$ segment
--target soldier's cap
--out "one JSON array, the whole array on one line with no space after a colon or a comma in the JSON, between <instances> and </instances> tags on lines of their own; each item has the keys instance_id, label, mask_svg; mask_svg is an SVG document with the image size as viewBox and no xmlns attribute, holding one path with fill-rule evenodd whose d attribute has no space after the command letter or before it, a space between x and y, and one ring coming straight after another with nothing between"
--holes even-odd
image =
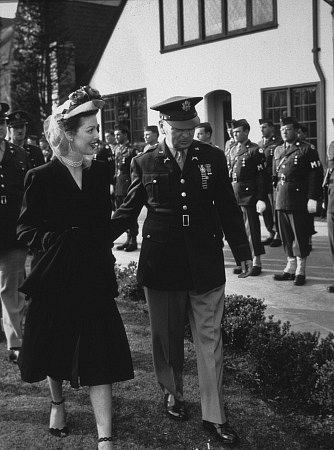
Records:
<instances>
[{"instance_id":1,"label":"soldier's cap","mask_svg":"<svg viewBox=\"0 0 334 450\"><path fill-rule=\"evenodd\" d=\"M239 120L235 120L232 122L232 126L233 130L235 128L243 127L247 129L250 129L250 126L246 119L237 119Z\"/></svg>"},{"instance_id":2,"label":"soldier's cap","mask_svg":"<svg viewBox=\"0 0 334 450\"><path fill-rule=\"evenodd\" d=\"M167 99L157 104L150 107L151 110L159 111L160 115L160 119L164 120L173 127L180 129L191 129L195 128L200 121L195 108L195 105L202 100L203 97L194 97L176 96Z\"/></svg>"},{"instance_id":3,"label":"soldier's cap","mask_svg":"<svg viewBox=\"0 0 334 450\"><path fill-rule=\"evenodd\" d=\"M297 128L300 126L295 118L296 117L290 116L286 116L288 117L282 117L280 120L280 125L283 126L292 124L295 127L293 128Z\"/></svg>"},{"instance_id":4,"label":"soldier's cap","mask_svg":"<svg viewBox=\"0 0 334 450\"><path fill-rule=\"evenodd\" d=\"M6 118L6 114L9 109L9 105L7 103L1 102L0 103L0 119L2 119L2 120Z\"/></svg>"},{"instance_id":5,"label":"soldier's cap","mask_svg":"<svg viewBox=\"0 0 334 450\"><path fill-rule=\"evenodd\" d=\"M236 121L233 119L225 122L226 126L228 129L232 129L233 127L233 123Z\"/></svg>"},{"instance_id":6,"label":"soldier's cap","mask_svg":"<svg viewBox=\"0 0 334 450\"><path fill-rule=\"evenodd\" d=\"M29 118L28 114L25 111L19 110L13 112L7 116L7 123L8 127L13 127L23 125L27 125L29 122Z\"/></svg>"},{"instance_id":7,"label":"soldier's cap","mask_svg":"<svg viewBox=\"0 0 334 450\"><path fill-rule=\"evenodd\" d=\"M157 126L155 125L148 125L144 127L144 132L150 131L159 135L159 130Z\"/></svg>"},{"instance_id":8,"label":"soldier's cap","mask_svg":"<svg viewBox=\"0 0 334 450\"><path fill-rule=\"evenodd\" d=\"M260 125L264 124L268 124L269 126L273 126L273 121L267 118L261 118L259 119L259 123Z\"/></svg>"}]
</instances>

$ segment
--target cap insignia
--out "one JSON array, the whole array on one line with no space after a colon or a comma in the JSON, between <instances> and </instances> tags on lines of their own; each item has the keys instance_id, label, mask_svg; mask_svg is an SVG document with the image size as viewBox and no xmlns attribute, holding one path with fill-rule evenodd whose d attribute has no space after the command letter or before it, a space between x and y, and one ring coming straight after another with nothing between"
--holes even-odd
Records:
<instances>
[{"instance_id":1,"label":"cap insignia","mask_svg":"<svg viewBox=\"0 0 334 450\"><path fill-rule=\"evenodd\" d=\"M182 109L185 111L189 111L191 108L191 103L187 100L185 100L182 104Z\"/></svg>"}]
</instances>

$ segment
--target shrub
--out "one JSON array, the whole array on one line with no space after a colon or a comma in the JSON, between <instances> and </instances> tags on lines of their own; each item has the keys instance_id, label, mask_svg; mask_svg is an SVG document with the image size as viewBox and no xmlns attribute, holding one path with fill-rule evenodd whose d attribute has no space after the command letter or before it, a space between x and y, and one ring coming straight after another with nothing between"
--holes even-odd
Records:
<instances>
[{"instance_id":1,"label":"shrub","mask_svg":"<svg viewBox=\"0 0 334 450\"><path fill-rule=\"evenodd\" d=\"M323 412L334 413L334 360L328 361L318 368L317 373L317 378L312 398L315 404L319 406Z\"/></svg>"},{"instance_id":2,"label":"shrub","mask_svg":"<svg viewBox=\"0 0 334 450\"><path fill-rule=\"evenodd\" d=\"M131 261L127 267L123 267L120 265L116 265L115 268L116 277L118 282L119 298L121 300L129 300L134 302L145 303L145 297L143 288L138 284L136 277L137 267L137 262Z\"/></svg>"},{"instance_id":3,"label":"shrub","mask_svg":"<svg viewBox=\"0 0 334 450\"><path fill-rule=\"evenodd\" d=\"M236 351L242 351L247 349L250 341L249 336L252 329L265 321L265 316L264 312L266 308L263 301L249 296L245 297L238 295L226 295L224 316L222 323L222 328L224 343L232 348Z\"/></svg>"}]
</instances>

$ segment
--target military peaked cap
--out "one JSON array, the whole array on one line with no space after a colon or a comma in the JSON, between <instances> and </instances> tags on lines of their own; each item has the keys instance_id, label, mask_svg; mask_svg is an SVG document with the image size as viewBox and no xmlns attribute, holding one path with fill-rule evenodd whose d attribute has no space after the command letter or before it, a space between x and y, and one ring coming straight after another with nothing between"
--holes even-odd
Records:
<instances>
[{"instance_id":1,"label":"military peaked cap","mask_svg":"<svg viewBox=\"0 0 334 450\"><path fill-rule=\"evenodd\" d=\"M9 110L9 105L6 103L1 102L0 105L0 119L4 119L6 116L7 111Z\"/></svg>"},{"instance_id":2,"label":"military peaked cap","mask_svg":"<svg viewBox=\"0 0 334 450\"><path fill-rule=\"evenodd\" d=\"M294 117L290 116L286 117L282 117L280 120L280 125L282 126L291 124L295 126L293 127L298 127L299 125L297 121Z\"/></svg>"},{"instance_id":3,"label":"military peaked cap","mask_svg":"<svg viewBox=\"0 0 334 450\"><path fill-rule=\"evenodd\" d=\"M167 121L171 126L182 129L188 129L195 128L200 121L195 108L195 105L202 100L202 97L192 97L176 96L167 99L157 104L150 107L150 109L160 112L160 118Z\"/></svg>"},{"instance_id":4,"label":"military peaked cap","mask_svg":"<svg viewBox=\"0 0 334 450\"><path fill-rule=\"evenodd\" d=\"M260 118L259 120L259 124L261 125L266 123L271 126L273 126L273 121L267 118Z\"/></svg>"},{"instance_id":5,"label":"military peaked cap","mask_svg":"<svg viewBox=\"0 0 334 450\"><path fill-rule=\"evenodd\" d=\"M238 119L240 120L236 120L232 121L232 127L234 128L245 127L246 129L250 129L250 126L246 119Z\"/></svg>"},{"instance_id":6,"label":"military peaked cap","mask_svg":"<svg viewBox=\"0 0 334 450\"><path fill-rule=\"evenodd\" d=\"M21 125L25 125L29 123L29 118L28 114L25 111L19 110L13 112L7 116L7 123L8 127L11 127Z\"/></svg>"},{"instance_id":7,"label":"military peaked cap","mask_svg":"<svg viewBox=\"0 0 334 450\"><path fill-rule=\"evenodd\" d=\"M233 127L233 123L234 125L235 120L232 119L232 120L224 122L226 123L226 127L229 129L232 129Z\"/></svg>"}]
</instances>

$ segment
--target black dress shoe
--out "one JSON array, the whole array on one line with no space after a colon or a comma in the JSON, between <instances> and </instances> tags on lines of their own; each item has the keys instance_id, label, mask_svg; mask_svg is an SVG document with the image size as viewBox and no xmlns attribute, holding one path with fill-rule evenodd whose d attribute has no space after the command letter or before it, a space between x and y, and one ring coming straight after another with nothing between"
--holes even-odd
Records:
<instances>
[{"instance_id":1,"label":"black dress shoe","mask_svg":"<svg viewBox=\"0 0 334 450\"><path fill-rule=\"evenodd\" d=\"M253 266L250 272L250 276L257 276L261 274L262 270L261 266Z\"/></svg>"},{"instance_id":2,"label":"black dress shoe","mask_svg":"<svg viewBox=\"0 0 334 450\"><path fill-rule=\"evenodd\" d=\"M176 399L170 394L165 394L164 399L164 407L167 414L169 418L170 418L177 421L187 421L189 417L184 403ZM174 402L170 402L171 398L175 401Z\"/></svg>"},{"instance_id":3,"label":"black dress shoe","mask_svg":"<svg viewBox=\"0 0 334 450\"><path fill-rule=\"evenodd\" d=\"M263 245L270 245L273 241L274 238L273 237L269 237L267 238L261 242Z\"/></svg>"},{"instance_id":4,"label":"black dress shoe","mask_svg":"<svg viewBox=\"0 0 334 450\"><path fill-rule=\"evenodd\" d=\"M17 365L19 354L20 349L18 348L13 348L8 351L8 360L13 363Z\"/></svg>"},{"instance_id":5,"label":"black dress shoe","mask_svg":"<svg viewBox=\"0 0 334 450\"><path fill-rule=\"evenodd\" d=\"M240 274L242 273L242 269L241 266L236 266L233 270L233 274Z\"/></svg>"},{"instance_id":6,"label":"black dress shoe","mask_svg":"<svg viewBox=\"0 0 334 450\"><path fill-rule=\"evenodd\" d=\"M117 251L118 250L124 250L129 246L129 242L126 242L118 246L116 246Z\"/></svg>"},{"instance_id":7,"label":"black dress shoe","mask_svg":"<svg viewBox=\"0 0 334 450\"><path fill-rule=\"evenodd\" d=\"M330 293L334 293L334 285L331 285L327 286L326 290Z\"/></svg>"},{"instance_id":8,"label":"black dress shoe","mask_svg":"<svg viewBox=\"0 0 334 450\"><path fill-rule=\"evenodd\" d=\"M283 273L279 274L275 274L273 277L274 280L279 281L286 281L290 280L290 281L295 279L295 274L291 274L283 271Z\"/></svg>"},{"instance_id":9,"label":"black dress shoe","mask_svg":"<svg viewBox=\"0 0 334 450\"><path fill-rule=\"evenodd\" d=\"M299 286L301 286L305 284L306 279L304 275L297 275L295 276L294 285Z\"/></svg>"},{"instance_id":10,"label":"black dress shoe","mask_svg":"<svg viewBox=\"0 0 334 450\"><path fill-rule=\"evenodd\" d=\"M237 444L239 440L238 436L231 426L230 426L228 422L227 422L223 424L218 424L210 422L203 420L203 427L210 432L225 445L233 446Z\"/></svg>"},{"instance_id":11,"label":"black dress shoe","mask_svg":"<svg viewBox=\"0 0 334 450\"><path fill-rule=\"evenodd\" d=\"M278 247L282 245L282 243L281 239L275 238L274 238L271 243L270 246L271 247Z\"/></svg>"}]
</instances>

